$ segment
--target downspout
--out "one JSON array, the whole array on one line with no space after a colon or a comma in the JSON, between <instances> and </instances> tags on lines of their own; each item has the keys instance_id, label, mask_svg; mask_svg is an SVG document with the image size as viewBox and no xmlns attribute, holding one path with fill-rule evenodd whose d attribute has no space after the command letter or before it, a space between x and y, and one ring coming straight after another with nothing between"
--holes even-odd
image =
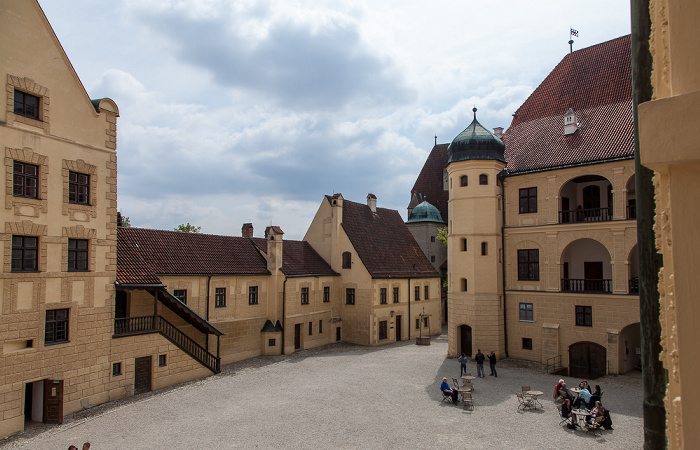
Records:
<instances>
[{"instance_id":1,"label":"downspout","mask_svg":"<svg viewBox=\"0 0 700 450\"><path fill-rule=\"evenodd\" d=\"M282 320L282 333L281 337L282 355L286 354L285 351L285 343L286 321L286 287L287 277L285 274L285 278L283 282L283 286L282 299L283 303Z\"/></svg>"},{"instance_id":2,"label":"downspout","mask_svg":"<svg viewBox=\"0 0 700 450\"><path fill-rule=\"evenodd\" d=\"M411 340L411 333L412 321L410 304L411 292L411 279L409 276L408 281L408 328L408 340Z\"/></svg>"},{"instance_id":3,"label":"downspout","mask_svg":"<svg viewBox=\"0 0 700 450\"><path fill-rule=\"evenodd\" d=\"M505 261L506 257L505 248L505 236L506 214L506 209L504 177L501 178L502 184L502 203L501 207L502 211L502 231L501 266L502 270L503 300L503 309L504 331L505 357L509 357L508 348L508 333L507 329L506 298L506 266Z\"/></svg>"},{"instance_id":4,"label":"downspout","mask_svg":"<svg viewBox=\"0 0 700 450\"><path fill-rule=\"evenodd\" d=\"M210 318L209 316L209 312L210 308L209 304L210 300L209 295L210 297L210 287L211 275L209 275L208 278L207 282L206 299L206 319L208 323ZM206 347L207 353L209 350L209 337L208 334L205 340ZM217 356L219 351L218 346L218 338L217 341Z\"/></svg>"}]
</instances>

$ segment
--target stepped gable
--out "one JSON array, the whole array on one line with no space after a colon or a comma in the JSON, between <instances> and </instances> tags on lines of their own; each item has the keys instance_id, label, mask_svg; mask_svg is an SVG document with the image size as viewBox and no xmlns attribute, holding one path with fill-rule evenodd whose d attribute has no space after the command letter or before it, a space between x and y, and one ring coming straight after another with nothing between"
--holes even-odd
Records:
<instances>
[{"instance_id":1,"label":"stepped gable","mask_svg":"<svg viewBox=\"0 0 700 450\"><path fill-rule=\"evenodd\" d=\"M447 149L449 144L438 144L433 147L411 191L412 193L423 194L425 200L429 202L439 210L442 218L448 218L448 191L443 189L443 172L448 162Z\"/></svg>"},{"instance_id":2,"label":"stepped gable","mask_svg":"<svg viewBox=\"0 0 700 450\"><path fill-rule=\"evenodd\" d=\"M565 56L561 61L515 113L511 124L503 138L506 148L507 172L512 174L587 164L609 160L634 158L630 39L628 35L573 52ZM578 118L579 129L569 137L564 135L564 115L570 107Z\"/></svg>"},{"instance_id":3,"label":"stepped gable","mask_svg":"<svg viewBox=\"0 0 700 450\"><path fill-rule=\"evenodd\" d=\"M268 275L267 263L249 238L148 229L131 227L127 228L118 228L118 272L120 259L119 249L127 245L124 256L126 265L134 264L135 252L140 256L153 273L161 275L192 274L233 274Z\"/></svg>"},{"instance_id":4,"label":"stepped gable","mask_svg":"<svg viewBox=\"0 0 700 450\"><path fill-rule=\"evenodd\" d=\"M325 276L335 276L340 274L333 271L331 267L306 241L283 240L283 261L282 272L288 276L318 275ZM267 253L267 240L263 238L251 238L251 240L263 253Z\"/></svg>"},{"instance_id":5,"label":"stepped gable","mask_svg":"<svg viewBox=\"0 0 700 450\"><path fill-rule=\"evenodd\" d=\"M426 257L403 221L398 211L378 207L374 215L367 205L343 200L343 216L342 227L352 244L360 259L373 278L430 278L439 276Z\"/></svg>"}]
</instances>

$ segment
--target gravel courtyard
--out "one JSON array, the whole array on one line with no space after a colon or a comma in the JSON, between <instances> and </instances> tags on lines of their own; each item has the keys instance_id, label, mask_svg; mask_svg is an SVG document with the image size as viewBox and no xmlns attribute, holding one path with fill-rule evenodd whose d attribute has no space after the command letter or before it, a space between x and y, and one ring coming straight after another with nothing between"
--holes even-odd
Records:
<instances>
[{"instance_id":1,"label":"gravel courtyard","mask_svg":"<svg viewBox=\"0 0 700 450\"><path fill-rule=\"evenodd\" d=\"M19 435L0 442L0 447L12 449L64 449L90 440L93 449L258 448L509 448L521 449L590 448L638 449L643 447L641 377L639 373L601 378L593 382L602 386L604 404L611 412L614 429L597 436L559 426L559 416L550 395L559 377L543 373L540 364L514 360L499 361L497 378L488 376L474 381L475 407L473 411L441 401L439 386L443 376L458 377L459 362L446 358L447 342L445 335L433 340L432 346L418 346L412 341L376 348L338 344L285 356L255 358L226 366L220 375L97 407L68 416L62 426L38 425ZM516 394L524 383L544 392L542 410L518 412ZM475 374L475 364L471 361L467 367Z\"/></svg>"}]
</instances>

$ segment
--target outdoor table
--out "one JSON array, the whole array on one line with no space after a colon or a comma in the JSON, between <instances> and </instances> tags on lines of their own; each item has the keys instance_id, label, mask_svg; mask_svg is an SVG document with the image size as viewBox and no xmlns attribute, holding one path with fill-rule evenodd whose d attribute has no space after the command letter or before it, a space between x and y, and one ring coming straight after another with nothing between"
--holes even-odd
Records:
<instances>
[{"instance_id":1,"label":"outdoor table","mask_svg":"<svg viewBox=\"0 0 700 450\"><path fill-rule=\"evenodd\" d=\"M537 391L531 390L530 391L526 391L526 395L531 396L535 404L540 406L540 408L543 408L542 404L539 402L538 397L545 394L541 391Z\"/></svg>"},{"instance_id":2,"label":"outdoor table","mask_svg":"<svg viewBox=\"0 0 700 450\"><path fill-rule=\"evenodd\" d=\"M474 380L476 377L472 376L463 375L465 376L461 376L461 379L465 380L470 381Z\"/></svg>"},{"instance_id":3,"label":"outdoor table","mask_svg":"<svg viewBox=\"0 0 700 450\"><path fill-rule=\"evenodd\" d=\"M581 423L584 423L587 417L590 416L590 412L585 410L573 410L572 413L573 414L575 419L574 424L576 426L580 428L581 428Z\"/></svg>"}]
</instances>

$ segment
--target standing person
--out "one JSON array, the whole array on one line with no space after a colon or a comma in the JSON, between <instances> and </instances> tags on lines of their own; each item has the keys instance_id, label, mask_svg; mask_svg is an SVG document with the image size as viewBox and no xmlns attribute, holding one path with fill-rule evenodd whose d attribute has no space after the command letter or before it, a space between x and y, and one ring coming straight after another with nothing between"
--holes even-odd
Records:
<instances>
[{"instance_id":1,"label":"standing person","mask_svg":"<svg viewBox=\"0 0 700 450\"><path fill-rule=\"evenodd\" d=\"M492 349L488 358L490 362L490 368L491 372L490 376L494 376L497 377L496 364L497 359L496 358L495 353Z\"/></svg>"},{"instance_id":2,"label":"standing person","mask_svg":"<svg viewBox=\"0 0 700 450\"><path fill-rule=\"evenodd\" d=\"M484 377L484 370L483 365L485 357L479 348L475 356L475 360L477 364L477 377Z\"/></svg>"},{"instance_id":3,"label":"standing person","mask_svg":"<svg viewBox=\"0 0 700 450\"><path fill-rule=\"evenodd\" d=\"M460 363L460 376L467 372L467 368L466 364L468 360L468 358L465 353L462 353L458 360Z\"/></svg>"}]
</instances>

